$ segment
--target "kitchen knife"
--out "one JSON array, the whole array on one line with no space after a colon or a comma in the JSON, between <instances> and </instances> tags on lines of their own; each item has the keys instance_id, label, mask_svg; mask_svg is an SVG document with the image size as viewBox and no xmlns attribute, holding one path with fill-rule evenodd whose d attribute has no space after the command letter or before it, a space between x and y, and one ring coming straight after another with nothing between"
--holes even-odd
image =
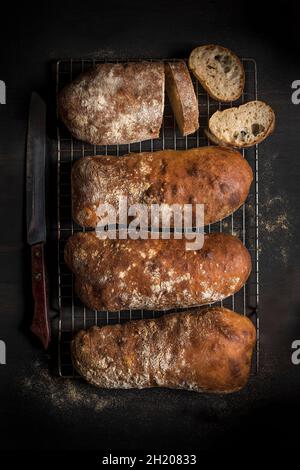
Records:
<instances>
[{"instance_id":1,"label":"kitchen knife","mask_svg":"<svg viewBox=\"0 0 300 470\"><path fill-rule=\"evenodd\" d=\"M46 242L45 190L45 169L46 147L46 107L45 103L37 93L32 93L29 112L27 140L26 192L27 237L28 244L31 246L31 260L32 290L34 302L34 311L31 330L40 340L45 348L48 348L50 341L50 328L48 312L48 305L44 251L44 246Z\"/></svg>"}]
</instances>

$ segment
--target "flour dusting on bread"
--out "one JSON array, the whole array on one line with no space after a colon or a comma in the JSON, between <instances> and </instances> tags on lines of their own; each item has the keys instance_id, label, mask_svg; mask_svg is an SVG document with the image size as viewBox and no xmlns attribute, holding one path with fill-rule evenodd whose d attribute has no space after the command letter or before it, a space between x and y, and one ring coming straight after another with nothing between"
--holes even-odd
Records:
<instances>
[{"instance_id":1,"label":"flour dusting on bread","mask_svg":"<svg viewBox=\"0 0 300 470\"><path fill-rule=\"evenodd\" d=\"M196 204L204 204L204 224L215 222L229 215L243 204L248 194L253 177L251 167L239 152L229 149L210 146L181 151L167 150L152 152L132 153L121 157L109 156L84 157L76 162L72 170L72 211L74 220L83 227L95 227L102 222L97 206L107 203L111 204L118 213L120 196L127 196L128 205L137 204L145 204L148 208L152 204L164 204L170 207L174 204L191 204L194 217Z\"/></svg>"},{"instance_id":2,"label":"flour dusting on bread","mask_svg":"<svg viewBox=\"0 0 300 470\"><path fill-rule=\"evenodd\" d=\"M97 145L125 144L159 137L159 133L163 118L164 102L164 64L160 62L145 62L109 63L98 64L94 69L82 74L75 80L61 91L58 100L58 108L60 116L66 126L76 138Z\"/></svg>"},{"instance_id":3,"label":"flour dusting on bread","mask_svg":"<svg viewBox=\"0 0 300 470\"><path fill-rule=\"evenodd\" d=\"M123 324L94 327L86 331L79 331L72 343L72 354L74 366L85 379L96 386L104 388L130 388L167 387L198 391L229 392L241 389L248 379L255 340L255 328L249 319L222 307L215 307L161 316L161 318L134 321Z\"/></svg>"},{"instance_id":4,"label":"flour dusting on bread","mask_svg":"<svg viewBox=\"0 0 300 470\"><path fill-rule=\"evenodd\" d=\"M160 310L202 305L221 300L237 292L245 283L250 273L251 267L250 255L239 239L228 234L218 233L206 235L203 248L195 252L185 249L185 239L150 239L100 240L94 232L77 233L68 239L65 249L65 261L76 277L75 287L78 297L91 309L111 311L133 309Z\"/></svg>"}]
</instances>

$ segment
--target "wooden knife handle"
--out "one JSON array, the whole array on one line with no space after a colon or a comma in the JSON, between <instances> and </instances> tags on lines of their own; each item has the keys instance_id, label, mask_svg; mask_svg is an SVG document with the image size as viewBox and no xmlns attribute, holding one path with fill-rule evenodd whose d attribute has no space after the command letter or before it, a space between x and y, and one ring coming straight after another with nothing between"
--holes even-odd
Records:
<instances>
[{"instance_id":1,"label":"wooden knife handle","mask_svg":"<svg viewBox=\"0 0 300 470\"><path fill-rule=\"evenodd\" d=\"M46 275L44 253L44 245L42 242L31 247L32 277L32 290L34 302L34 313L31 330L41 341L45 349L47 349L50 342L50 329L48 311L48 304L46 280Z\"/></svg>"}]
</instances>

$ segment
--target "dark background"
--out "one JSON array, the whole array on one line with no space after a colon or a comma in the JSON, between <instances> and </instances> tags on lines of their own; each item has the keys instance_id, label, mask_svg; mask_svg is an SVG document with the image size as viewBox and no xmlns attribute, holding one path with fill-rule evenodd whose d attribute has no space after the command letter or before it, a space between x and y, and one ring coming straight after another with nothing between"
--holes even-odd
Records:
<instances>
[{"instance_id":1,"label":"dark background","mask_svg":"<svg viewBox=\"0 0 300 470\"><path fill-rule=\"evenodd\" d=\"M25 2L21 5L1 5L0 52L0 78L7 84L7 105L0 105L0 338L7 343L7 365L0 367L0 449L79 449L136 449L214 449L244 445L296 446L298 438L297 429L300 418L300 368L291 364L291 342L300 338L300 251L298 234L300 222L299 188L300 174L300 107L291 103L291 83L300 77L300 40L297 35L300 23L296 2L278 2L270 8L262 2L231 2L169 1L151 2L114 0L93 2L88 0L78 3L69 1ZM28 106L31 92L36 89L51 104L51 81L50 64L57 59L71 57L119 58L126 57L186 57L193 47L206 43L219 43L231 48L240 56L256 58L258 68L259 97L272 104L277 116L276 133L260 146L260 193L261 369L244 391L227 397L168 390L123 391L99 391L85 384L55 378L48 374L48 358L28 332L28 324L32 311L30 278L24 216L25 148Z\"/></svg>"}]
</instances>

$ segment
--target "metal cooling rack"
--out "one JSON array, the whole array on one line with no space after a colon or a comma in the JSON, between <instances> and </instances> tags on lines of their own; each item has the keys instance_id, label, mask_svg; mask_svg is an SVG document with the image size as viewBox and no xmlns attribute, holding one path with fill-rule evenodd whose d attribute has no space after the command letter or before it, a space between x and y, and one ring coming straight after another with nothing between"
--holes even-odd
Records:
<instances>
[{"instance_id":1,"label":"metal cooling rack","mask_svg":"<svg viewBox=\"0 0 300 470\"><path fill-rule=\"evenodd\" d=\"M101 154L122 155L131 152L152 151L166 149L186 149L210 144L204 132L207 127L209 117L216 111L257 99L257 68L254 59L244 58L242 62L245 69L245 86L243 94L239 100L229 104L220 103L209 97L197 80L193 79L195 89L199 103L200 127L194 134L184 137L179 134L171 107L166 97L163 123L160 138L127 145L94 146L74 139L58 119L57 124L57 260L59 316L58 339L58 373L64 377L77 377L72 365L70 350L70 343L75 332L96 325L110 324L135 319L157 317L165 312L141 311L133 310L112 312L88 310L76 296L74 289L74 276L65 265L63 253L66 241L74 232L85 230L73 222L71 210L71 169L74 161L82 157ZM254 179L246 204L226 219L206 227L205 232L225 232L233 234L240 238L249 251L252 259L252 272L245 286L237 293L217 304L234 310L251 318L257 330L257 344L253 362L253 373L257 373L259 366L259 310L258 227L258 146L243 150L244 156L252 167ZM56 94L79 74L104 61L68 59L58 61L56 65Z\"/></svg>"}]
</instances>

